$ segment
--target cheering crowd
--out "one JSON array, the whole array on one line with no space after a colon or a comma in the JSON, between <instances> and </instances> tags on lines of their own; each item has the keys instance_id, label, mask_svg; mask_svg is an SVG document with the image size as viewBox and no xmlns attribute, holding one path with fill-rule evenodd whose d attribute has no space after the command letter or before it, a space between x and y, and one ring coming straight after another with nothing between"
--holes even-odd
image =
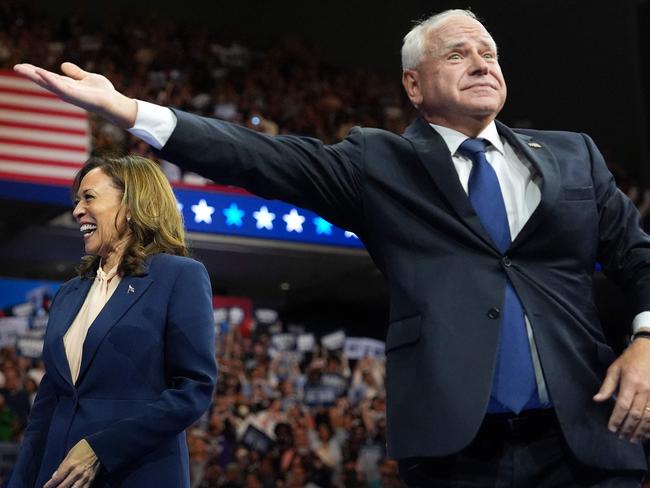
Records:
<instances>
[{"instance_id":1,"label":"cheering crowd","mask_svg":"<svg viewBox=\"0 0 650 488\"><path fill-rule=\"evenodd\" d=\"M193 487L292 487L367 486L378 487L399 486L396 463L385 456L384 358L365 357L350 361L341 349L331 349L315 344L309 351L275 350L271 342L272 334L260 328L250 333L232 325L218 334L217 344L219 371L218 385L211 408L187 433ZM0 348L0 440L7 446L19 442L37 385L44 373L41 361L21 356L14 347ZM5 476L10 468L6 462L0 469ZM323 396L323 391L336 393Z\"/></svg>"}]
</instances>

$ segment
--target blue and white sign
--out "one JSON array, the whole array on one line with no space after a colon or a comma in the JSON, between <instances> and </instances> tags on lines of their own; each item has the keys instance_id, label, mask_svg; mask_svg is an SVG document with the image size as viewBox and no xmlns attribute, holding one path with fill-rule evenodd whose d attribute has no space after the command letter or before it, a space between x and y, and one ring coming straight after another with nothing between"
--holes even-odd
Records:
<instances>
[{"instance_id":1,"label":"blue and white sign","mask_svg":"<svg viewBox=\"0 0 650 488\"><path fill-rule=\"evenodd\" d=\"M363 246L355 234L339 228L312 212L278 201L268 201L247 194L209 192L178 188L174 190L185 222L186 229L190 231L309 243L362 248Z\"/></svg>"}]
</instances>

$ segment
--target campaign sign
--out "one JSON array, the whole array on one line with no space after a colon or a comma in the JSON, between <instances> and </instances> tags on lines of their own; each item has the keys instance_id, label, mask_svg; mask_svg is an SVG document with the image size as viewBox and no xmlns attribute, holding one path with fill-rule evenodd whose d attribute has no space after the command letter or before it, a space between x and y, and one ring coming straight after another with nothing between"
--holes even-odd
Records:
<instances>
[{"instance_id":1,"label":"campaign sign","mask_svg":"<svg viewBox=\"0 0 650 488\"><path fill-rule=\"evenodd\" d=\"M336 389L330 386L313 386L304 388L303 403L309 406L333 406L338 396Z\"/></svg>"},{"instance_id":2,"label":"campaign sign","mask_svg":"<svg viewBox=\"0 0 650 488\"><path fill-rule=\"evenodd\" d=\"M240 442L250 449L263 454L267 453L273 445L273 440L261 430L252 425L249 424L246 429Z\"/></svg>"}]
</instances>

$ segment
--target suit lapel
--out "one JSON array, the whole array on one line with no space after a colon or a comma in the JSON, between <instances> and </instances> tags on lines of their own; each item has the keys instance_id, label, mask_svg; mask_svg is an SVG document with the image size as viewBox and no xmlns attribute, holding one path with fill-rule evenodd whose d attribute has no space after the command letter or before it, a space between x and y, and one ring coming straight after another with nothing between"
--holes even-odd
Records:
<instances>
[{"instance_id":1,"label":"suit lapel","mask_svg":"<svg viewBox=\"0 0 650 488\"><path fill-rule=\"evenodd\" d=\"M53 332L51 336L53 338L52 351L55 365L60 375L72 386L71 375L63 340L64 336L80 309L93 282L93 279L77 279L70 284L67 290L63 292L64 294L56 299L56 312L52 313L49 319L48 326Z\"/></svg>"},{"instance_id":2,"label":"suit lapel","mask_svg":"<svg viewBox=\"0 0 650 488\"><path fill-rule=\"evenodd\" d=\"M99 346L106 335L120 319L144 294L152 283L152 280L146 277L140 277L126 276L121 281L113 294L109 300L98 315L89 329L83 345L82 361L80 367L80 371L77 380L77 384L81 381Z\"/></svg>"},{"instance_id":3,"label":"suit lapel","mask_svg":"<svg viewBox=\"0 0 650 488\"><path fill-rule=\"evenodd\" d=\"M554 155L544 144L536 142L533 138L527 135L514 132L506 126L497 121L497 128L500 134L504 138L533 165L542 177L541 186L541 201L529 219L519 233L512 244L511 249L519 247L535 231L542 221L545 214L555 206L560 193L561 181L558 163Z\"/></svg>"},{"instance_id":4,"label":"suit lapel","mask_svg":"<svg viewBox=\"0 0 650 488\"><path fill-rule=\"evenodd\" d=\"M404 136L412 142L421 161L452 209L466 226L482 241L495 251L497 251L485 230L471 204L462 186L450 155L448 147L441 136L423 119L419 117L405 130Z\"/></svg>"}]
</instances>

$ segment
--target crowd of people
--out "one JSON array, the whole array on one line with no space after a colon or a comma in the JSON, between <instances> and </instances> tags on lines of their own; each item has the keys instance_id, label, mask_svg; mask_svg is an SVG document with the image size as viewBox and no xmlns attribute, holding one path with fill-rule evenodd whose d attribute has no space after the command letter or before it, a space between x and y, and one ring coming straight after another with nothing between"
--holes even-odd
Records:
<instances>
[{"instance_id":1,"label":"crowd of people","mask_svg":"<svg viewBox=\"0 0 650 488\"><path fill-rule=\"evenodd\" d=\"M0 21L0 66L8 69L20 61L56 69L63 58L71 60L91 71L103 73L129 96L231 121L271 133L288 133L314 136L326 142L340 140L353 125L388 128L395 131L402 131L413 114L397 81L364 70L341 69L321 62L314 54L316 50L299 39L287 37L265 48L253 49L197 26L189 27L164 17L151 17L147 23L129 16L102 19L101 25L90 25L75 17L61 19L59 24L24 7L6 5ZM94 133L96 149L118 146L119 151L146 150L111 126L97 121Z\"/></svg>"},{"instance_id":2,"label":"crowd of people","mask_svg":"<svg viewBox=\"0 0 650 488\"><path fill-rule=\"evenodd\" d=\"M331 350L316 344L310 351L276 351L271 343L271 335L260 328L249 333L237 326L217 335L218 385L212 406L201 419L187 431L192 486L197 488L226 487L299 487L362 486L381 487L400 486L396 461L386 458L384 360L368 356L350 361L341 350ZM44 373L41 361L21 356L14 347L0 348L0 441L18 444L37 386ZM335 396L317 393L334 388Z\"/></svg>"},{"instance_id":3,"label":"crowd of people","mask_svg":"<svg viewBox=\"0 0 650 488\"><path fill-rule=\"evenodd\" d=\"M285 487L318 486L398 486L396 463L386 457L384 367L383 360L367 357L350 362L341 351L334 351L318 346L304 354L293 351L274 351L268 334L256 334L246 337L235 328L218 338L219 375L217 391L212 409L188 434L192 478L194 486L205 487L218 486ZM333 384L330 378L338 378L336 397L323 398L311 394Z\"/></svg>"}]
</instances>

